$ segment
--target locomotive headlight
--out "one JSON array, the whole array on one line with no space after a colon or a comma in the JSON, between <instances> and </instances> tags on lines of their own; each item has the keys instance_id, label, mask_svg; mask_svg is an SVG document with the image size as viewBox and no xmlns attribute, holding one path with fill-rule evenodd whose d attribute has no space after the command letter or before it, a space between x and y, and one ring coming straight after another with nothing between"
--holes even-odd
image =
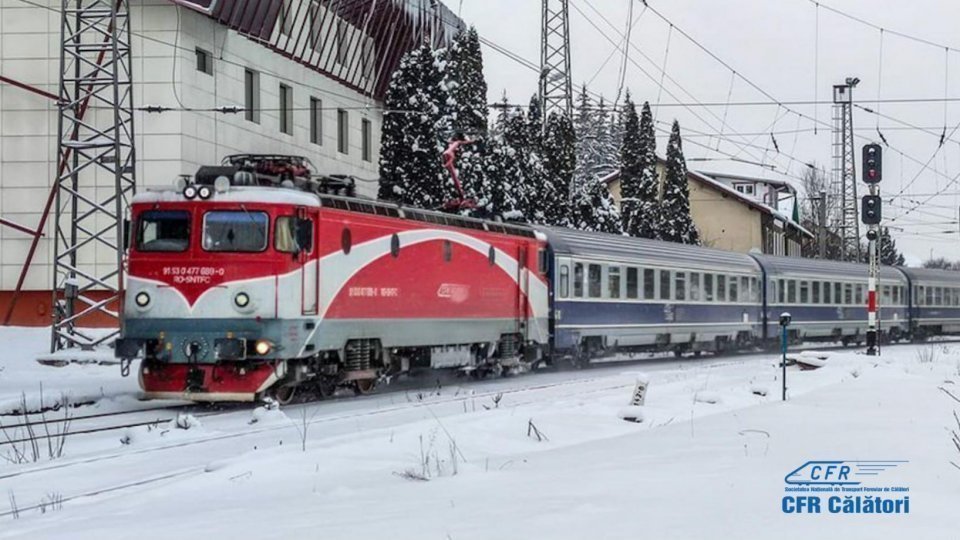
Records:
<instances>
[{"instance_id":1,"label":"locomotive headlight","mask_svg":"<svg viewBox=\"0 0 960 540\"><path fill-rule=\"evenodd\" d=\"M183 189L183 194L185 198L189 199L193 199L197 196L198 192L196 186L190 185Z\"/></svg>"},{"instance_id":2,"label":"locomotive headlight","mask_svg":"<svg viewBox=\"0 0 960 540\"><path fill-rule=\"evenodd\" d=\"M197 192L199 197L204 200L208 199L212 196L213 191L209 186L205 185L198 188Z\"/></svg>"},{"instance_id":3,"label":"locomotive headlight","mask_svg":"<svg viewBox=\"0 0 960 540\"><path fill-rule=\"evenodd\" d=\"M234 298L235 305L239 308L246 308L250 303L250 297L245 292L241 292L236 294Z\"/></svg>"},{"instance_id":4,"label":"locomotive headlight","mask_svg":"<svg viewBox=\"0 0 960 540\"><path fill-rule=\"evenodd\" d=\"M134 299L137 306L144 308L148 306L151 302L151 298L149 294L145 292L141 292L136 295Z\"/></svg>"},{"instance_id":5,"label":"locomotive headlight","mask_svg":"<svg viewBox=\"0 0 960 540\"><path fill-rule=\"evenodd\" d=\"M264 356L268 354L272 350L273 346L271 342L262 339L255 342L254 350L257 355Z\"/></svg>"}]
</instances>

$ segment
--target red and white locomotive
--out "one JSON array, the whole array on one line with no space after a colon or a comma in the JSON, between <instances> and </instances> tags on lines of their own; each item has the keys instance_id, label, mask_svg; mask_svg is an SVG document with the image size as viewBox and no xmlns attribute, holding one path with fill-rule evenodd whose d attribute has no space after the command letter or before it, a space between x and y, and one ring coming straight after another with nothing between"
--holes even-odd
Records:
<instances>
[{"instance_id":1,"label":"red and white locomotive","mask_svg":"<svg viewBox=\"0 0 960 540\"><path fill-rule=\"evenodd\" d=\"M546 278L546 244L543 235L525 226L485 221L327 193L330 187L349 188L349 179L312 177L308 161L295 156L229 156L220 167L202 167L195 176L175 189L138 194L133 201L122 336L115 347L118 358L141 358L140 383L148 397L249 401L269 394L285 401L303 387L327 396L339 386L351 386L359 393L369 392L381 378L423 367L497 371L541 359L548 340L548 288Z\"/></svg>"}]
</instances>

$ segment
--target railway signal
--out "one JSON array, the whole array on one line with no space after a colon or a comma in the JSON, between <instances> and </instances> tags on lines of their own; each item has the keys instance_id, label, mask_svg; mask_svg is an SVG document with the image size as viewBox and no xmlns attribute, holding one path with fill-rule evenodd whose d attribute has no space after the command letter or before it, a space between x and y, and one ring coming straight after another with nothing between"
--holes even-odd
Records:
<instances>
[{"instance_id":1,"label":"railway signal","mask_svg":"<svg viewBox=\"0 0 960 540\"><path fill-rule=\"evenodd\" d=\"M882 201L879 195L878 183L882 180L882 147L878 144L866 144L862 150L862 162L863 180L869 187L870 194L863 197L861 201L861 222L868 226L867 236L868 242L869 264L867 309L868 319L868 328L866 338L867 348L866 353L871 356L879 354L878 341L878 333L879 321L877 291L877 283L879 275L879 262L878 251L879 225L882 219Z\"/></svg>"},{"instance_id":2,"label":"railway signal","mask_svg":"<svg viewBox=\"0 0 960 540\"><path fill-rule=\"evenodd\" d=\"M882 147L878 144L868 144L863 147L863 181L868 184L875 184L881 181L882 173Z\"/></svg>"}]
</instances>

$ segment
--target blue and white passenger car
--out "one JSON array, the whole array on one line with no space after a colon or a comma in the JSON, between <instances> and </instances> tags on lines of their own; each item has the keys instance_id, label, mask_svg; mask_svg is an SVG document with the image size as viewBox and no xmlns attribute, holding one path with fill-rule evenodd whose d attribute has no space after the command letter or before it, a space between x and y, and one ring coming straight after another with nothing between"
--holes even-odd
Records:
<instances>
[{"instance_id":1,"label":"blue and white passenger car","mask_svg":"<svg viewBox=\"0 0 960 540\"><path fill-rule=\"evenodd\" d=\"M960 333L960 273L953 271L905 267L900 269L908 278L911 286L913 330L916 338L923 338L931 335L952 334Z\"/></svg>"},{"instance_id":2,"label":"blue and white passenger car","mask_svg":"<svg viewBox=\"0 0 960 540\"><path fill-rule=\"evenodd\" d=\"M765 306L767 325L764 337L777 337L780 312L790 312L792 319L789 332L792 340L829 340L847 343L864 341L867 324L867 306L866 265L831 261L762 255L753 255L763 268L766 287ZM881 332L893 339L899 339L909 334L908 281L902 272L892 267L881 267L878 295L882 319Z\"/></svg>"},{"instance_id":3,"label":"blue and white passenger car","mask_svg":"<svg viewBox=\"0 0 960 540\"><path fill-rule=\"evenodd\" d=\"M586 358L617 351L646 350L671 350L678 354L689 351L717 351L749 344L759 338L762 327L760 267L754 259L744 254L622 236L554 228L539 228L547 237L550 248L554 347L558 352Z\"/></svg>"}]
</instances>

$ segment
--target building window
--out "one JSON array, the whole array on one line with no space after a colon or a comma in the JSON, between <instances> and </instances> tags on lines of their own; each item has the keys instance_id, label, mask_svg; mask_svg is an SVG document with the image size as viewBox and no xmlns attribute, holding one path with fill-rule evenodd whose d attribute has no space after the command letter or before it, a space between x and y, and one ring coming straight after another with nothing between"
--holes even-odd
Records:
<instances>
[{"instance_id":1,"label":"building window","mask_svg":"<svg viewBox=\"0 0 960 540\"><path fill-rule=\"evenodd\" d=\"M340 153L347 154L349 153L349 122L348 111L342 109L338 109L338 150Z\"/></svg>"},{"instance_id":2,"label":"building window","mask_svg":"<svg viewBox=\"0 0 960 540\"><path fill-rule=\"evenodd\" d=\"M314 144L322 145L322 100L312 97L310 99L310 126L310 142Z\"/></svg>"},{"instance_id":3,"label":"building window","mask_svg":"<svg viewBox=\"0 0 960 540\"><path fill-rule=\"evenodd\" d=\"M372 40L365 40L363 45L362 60L363 75L367 79L373 78L374 72L374 44Z\"/></svg>"},{"instance_id":4,"label":"building window","mask_svg":"<svg viewBox=\"0 0 960 540\"><path fill-rule=\"evenodd\" d=\"M748 195L754 195L754 184L735 184L735 190L741 193Z\"/></svg>"},{"instance_id":5,"label":"building window","mask_svg":"<svg viewBox=\"0 0 960 540\"><path fill-rule=\"evenodd\" d=\"M260 96L259 73L250 69L246 69L244 73L245 93L244 101L245 119L255 123L260 123Z\"/></svg>"},{"instance_id":6,"label":"building window","mask_svg":"<svg viewBox=\"0 0 960 540\"><path fill-rule=\"evenodd\" d=\"M213 71L212 60L210 53L200 48L195 48L196 58L196 70L205 74L212 75Z\"/></svg>"},{"instance_id":7,"label":"building window","mask_svg":"<svg viewBox=\"0 0 960 540\"><path fill-rule=\"evenodd\" d=\"M281 132L290 135L293 131L293 95L292 88L284 84L279 84L279 123Z\"/></svg>"},{"instance_id":8,"label":"building window","mask_svg":"<svg viewBox=\"0 0 960 540\"><path fill-rule=\"evenodd\" d=\"M371 121L367 119L362 119L362 160L369 162L372 160L372 125Z\"/></svg>"}]
</instances>

